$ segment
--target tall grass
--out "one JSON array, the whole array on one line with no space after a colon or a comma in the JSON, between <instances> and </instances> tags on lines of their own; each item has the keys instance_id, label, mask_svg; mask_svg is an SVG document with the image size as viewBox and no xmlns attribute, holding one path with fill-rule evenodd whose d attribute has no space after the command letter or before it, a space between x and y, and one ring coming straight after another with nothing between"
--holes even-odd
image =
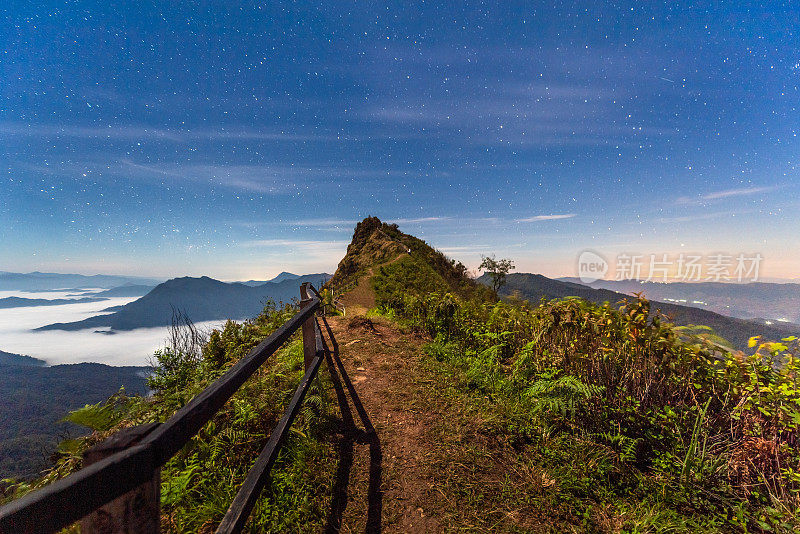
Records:
<instances>
[{"instance_id":1,"label":"tall grass","mask_svg":"<svg viewBox=\"0 0 800 534\"><path fill-rule=\"evenodd\" d=\"M797 450L800 396L796 387L798 340L790 337L777 343L751 339L751 353L733 352L700 328L675 328L659 316L651 314L648 300L637 299L615 305L595 305L579 299L544 301L535 305L466 301L447 293L392 291L389 285L378 300L381 309L431 337L428 356L459 368L465 392L474 391L488 399L499 399L503 430L526 442L567 455L601 453L615 475L604 478L589 477L597 487L575 484L573 496L607 492L620 510L631 509L631 502L657 500L679 518L704 517L704 524L724 524L732 528L788 531L799 527L800 455ZM568 486L576 477L563 472L561 482ZM576 466L569 458L563 463Z\"/></svg>"}]
</instances>

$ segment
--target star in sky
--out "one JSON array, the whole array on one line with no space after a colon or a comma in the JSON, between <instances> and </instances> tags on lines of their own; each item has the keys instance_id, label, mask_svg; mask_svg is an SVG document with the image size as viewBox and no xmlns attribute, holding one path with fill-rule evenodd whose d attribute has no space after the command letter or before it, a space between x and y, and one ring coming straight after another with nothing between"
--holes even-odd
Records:
<instances>
[{"instance_id":1,"label":"star in sky","mask_svg":"<svg viewBox=\"0 0 800 534\"><path fill-rule=\"evenodd\" d=\"M797 242L798 83L797 12L779 5L691 7L663 3L601 2L584 8L517 3L392 2L371 6L342 3L280 2L201 6L169 2L112 6L104 2L12 2L0 22L0 161L4 170L0 192L0 269L132 273L164 276L209 275L225 279L261 278L280 271L332 271L343 253L356 221L370 214L392 221L474 268L483 253L512 257L520 270L571 276L579 251L666 253L680 249L763 253L766 274L797 277L800 262L791 252Z\"/></svg>"}]
</instances>

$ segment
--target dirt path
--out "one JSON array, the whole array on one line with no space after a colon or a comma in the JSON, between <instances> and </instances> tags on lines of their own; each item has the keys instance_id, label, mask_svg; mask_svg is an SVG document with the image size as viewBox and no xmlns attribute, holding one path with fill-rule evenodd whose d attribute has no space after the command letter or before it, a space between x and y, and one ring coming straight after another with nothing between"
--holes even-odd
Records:
<instances>
[{"instance_id":1,"label":"dirt path","mask_svg":"<svg viewBox=\"0 0 800 534\"><path fill-rule=\"evenodd\" d=\"M492 421L496 416L485 408L491 401L478 392L455 386L463 377L422 353L427 340L404 330L384 318L366 318L366 308L375 301L367 276L350 296L347 317L333 317L326 320L338 348L338 361L329 361L330 368L339 370L338 405L350 406L341 412L342 428L338 434L339 462L327 532L366 532L411 533L453 531L488 532L577 532L575 526L565 522L561 499L547 470L538 465L530 450L494 429Z\"/></svg>"},{"instance_id":2,"label":"dirt path","mask_svg":"<svg viewBox=\"0 0 800 534\"><path fill-rule=\"evenodd\" d=\"M353 461L349 468L340 465L334 517L329 520L329 531L354 532L436 532L440 530L439 521L427 514L432 489L429 457L433 448L427 441L435 415L414 410L412 395L422 340L410 334L404 334L386 323L357 316L328 318L328 323L338 345L341 365L345 372L334 362L346 392L349 381L352 387L349 393L350 414L343 413L343 422L353 421L358 431L344 432L339 446L345 464ZM352 390L356 391L356 401L352 401ZM368 432L374 426L374 435Z\"/></svg>"},{"instance_id":3,"label":"dirt path","mask_svg":"<svg viewBox=\"0 0 800 534\"><path fill-rule=\"evenodd\" d=\"M356 286L351 289L341 297L341 301L345 306L349 316L364 314L370 309L375 306L375 296L372 287L372 279L375 267L368 269L366 274L360 277ZM398 261L408 255L403 253L382 265L389 265Z\"/></svg>"}]
</instances>

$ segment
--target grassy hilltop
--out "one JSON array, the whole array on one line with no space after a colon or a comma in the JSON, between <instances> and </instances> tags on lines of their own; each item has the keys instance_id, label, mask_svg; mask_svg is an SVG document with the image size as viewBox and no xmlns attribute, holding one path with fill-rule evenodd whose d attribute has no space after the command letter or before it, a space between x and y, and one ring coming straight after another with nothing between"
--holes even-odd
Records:
<instances>
[{"instance_id":1,"label":"grassy hilltop","mask_svg":"<svg viewBox=\"0 0 800 534\"><path fill-rule=\"evenodd\" d=\"M503 300L466 275L466 269L416 238L372 217L357 225L352 242L328 286L340 295L348 315L328 319L341 352L342 368L332 374L324 366L273 475L250 521L251 532L339 531L434 532L791 532L799 529L800 455L797 451L800 397L796 388L798 342L790 336L781 341L752 340L746 352L730 349L703 328L673 326L644 300L597 304L577 297L539 301ZM300 339L292 339L165 468L162 474L162 528L169 532L213 531L303 373ZM150 381L152 397L117 397L74 413L72 419L97 429L91 437L63 445L61 458L46 477L30 484L10 484L5 491L9 499L79 468L81 450L122 427L166 419L293 313L293 307L268 305L258 317L243 323L230 323L199 343L186 343L157 354L160 367ZM347 372L364 412L346 407L342 369Z\"/></svg>"}]
</instances>

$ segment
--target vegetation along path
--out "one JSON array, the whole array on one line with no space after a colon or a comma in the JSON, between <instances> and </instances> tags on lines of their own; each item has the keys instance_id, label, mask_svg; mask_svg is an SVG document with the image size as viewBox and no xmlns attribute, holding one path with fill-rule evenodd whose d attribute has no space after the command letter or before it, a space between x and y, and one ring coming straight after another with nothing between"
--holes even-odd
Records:
<instances>
[{"instance_id":1,"label":"vegetation along path","mask_svg":"<svg viewBox=\"0 0 800 534\"><path fill-rule=\"evenodd\" d=\"M673 532L800 532L800 399L796 378L800 370L800 339L749 339L747 352L731 348L706 328L675 326L642 299L598 304L573 298L524 302L512 293L500 301L493 290L467 276L466 268L394 226L369 217L357 225L352 240L332 279L324 287L324 300L344 303L347 315L319 318L327 345L327 365L311 388L268 484L251 515L246 532L597 532L620 533ZM296 336L260 369L186 447L161 469L162 531L213 533L304 374L302 341ZM179 343L155 354L159 365L148 380L151 396L130 398L121 392L107 401L75 411L68 420L96 430L91 436L63 444L56 465L37 481L4 481L0 502L11 500L81 468L81 452L122 428L165 420L296 312L296 307L268 305L258 317L243 323L229 322L205 342Z\"/></svg>"},{"instance_id":2,"label":"vegetation along path","mask_svg":"<svg viewBox=\"0 0 800 534\"><path fill-rule=\"evenodd\" d=\"M339 354L329 365L335 370L334 387L341 399L346 395L348 407L342 413L343 430L339 450L340 456L327 530L346 532L432 532L456 530L563 531L561 527L542 517L541 496L553 482L545 473L525 464L510 444L492 434L488 420L477 407L483 399L476 399L474 405L459 398L455 388L442 384L449 378L445 368L430 360L423 350L426 340L418 335L401 329L385 318L357 315L326 319Z\"/></svg>"}]
</instances>

